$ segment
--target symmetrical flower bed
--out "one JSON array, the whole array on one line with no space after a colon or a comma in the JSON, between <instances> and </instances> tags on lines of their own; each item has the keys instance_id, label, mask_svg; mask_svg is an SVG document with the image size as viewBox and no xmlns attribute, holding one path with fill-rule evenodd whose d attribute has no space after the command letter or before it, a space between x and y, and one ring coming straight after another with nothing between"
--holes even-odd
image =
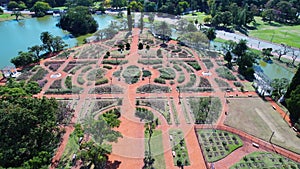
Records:
<instances>
[{"instance_id":1,"label":"symmetrical flower bed","mask_svg":"<svg viewBox=\"0 0 300 169\"><path fill-rule=\"evenodd\" d=\"M172 150L172 154L175 167L176 166L183 167L181 166L186 166L190 165L188 153L186 146L186 145L182 131L178 129L171 129L169 132L170 136L169 137L171 142Z\"/></svg>"},{"instance_id":2,"label":"symmetrical flower bed","mask_svg":"<svg viewBox=\"0 0 300 169\"><path fill-rule=\"evenodd\" d=\"M202 129L197 131L198 139L200 145L204 154L205 158L208 162L214 162L226 157L228 155L232 152L238 148L243 146L243 143L241 139L236 135L226 131L211 129Z\"/></svg>"},{"instance_id":3,"label":"symmetrical flower bed","mask_svg":"<svg viewBox=\"0 0 300 169\"><path fill-rule=\"evenodd\" d=\"M274 153L268 152L254 152L244 157L239 161L239 162L230 167L230 169L234 169L253 168L277 168L284 169L282 168L295 169L300 168L300 164L291 160L287 158Z\"/></svg>"},{"instance_id":4,"label":"symmetrical flower bed","mask_svg":"<svg viewBox=\"0 0 300 169\"><path fill-rule=\"evenodd\" d=\"M220 99L216 97L199 97L197 98L189 98L187 99L192 113L194 118L194 122L197 124L211 124L215 122L218 118L221 111L221 107L222 107Z\"/></svg>"},{"instance_id":5,"label":"symmetrical flower bed","mask_svg":"<svg viewBox=\"0 0 300 169\"><path fill-rule=\"evenodd\" d=\"M170 88L166 86L163 86L151 84L149 85L145 85L137 88L137 93L143 93L141 92L148 93L169 93L171 89Z\"/></svg>"}]
</instances>

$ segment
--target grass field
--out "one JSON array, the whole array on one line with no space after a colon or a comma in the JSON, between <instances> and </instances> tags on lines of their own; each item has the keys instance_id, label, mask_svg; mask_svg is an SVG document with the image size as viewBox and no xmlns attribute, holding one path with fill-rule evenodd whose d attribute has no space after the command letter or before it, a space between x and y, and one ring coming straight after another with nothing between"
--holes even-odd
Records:
<instances>
[{"instance_id":1,"label":"grass field","mask_svg":"<svg viewBox=\"0 0 300 169\"><path fill-rule=\"evenodd\" d=\"M271 24L267 22L263 22L261 17L255 17L256 22L251 26L255 26L257 29L249 31L249 35L255 37L268 41L271 41L275 43L281 44L282 43L295 47L300 48L300 25L292 26L284 25L279 23L273 22L271 22Z\"/></svg>"},{"instance_id":2,"label":"grass field","mask_svg":"<svg viewBox=\"0 0 300 169\"><path fill-rule=\"evenodd\" d=\"M85 35L84 35L77 37L76 38L78 42L78 45L81 45L85 43L85 39L93 35L94 34L87 34Z\"/></svg>"},{"instance_id":3,"label":"grass field","mask_svg":"<svg viewBox=\"0 0 300 169\"><path fill-rule=\"evenodd\" d=\"M164 152L162 138L162 131L160 130L154 130L152 135L150 143L151 149L151 153L155 160L154 163L153 167L159 169L164 169L166 168L164 156ZM145 133L145 151L148 151L148 142L149 134L147 133Z\"/></svg>"},{"instance_id":4,"label":"grass field","mask_svg":"<svg viewBox=\"0 0 300 169\"><path fill-rule=\"evenodd\" d=\"M0 17L0 23L1 21L14 20L15 18L15 16L11 16L11 14L4 13L6 14L1 14ZM32 16L28 15L24 15L23 17L19 17L19 19L29 18Z\"/></svg>"},{"instance_id":5,"label":"grass field","mask_svg":"<svg viewBox=\"0 0 300 169\"><path fill-rule=\"evenodd\" d=\"M203 20L206 16L210 16L205 14L206 13L200 12L196 12L196 14L195 12L196 16L194 16L191 14L184 15L182 18L184 18L188 20L189 21L195 21L197 19L199 23L203 23Z\"/></svg>"},{"instance_id":6,"label":"grass field","mask_svg":"<svg viewBox=\"0 0 300 169\"><path fill-rule=\"evenodd\" d=\"M283 119L278 112L276 112L268 102L264 102L261 98L245 98L241 99L228 99L230 103L229 104L229 114L226 119L225 122L226 125L236 128L266 141L269 141L271 135L274 130L275 133L273 137L271 141L275 144L295 152L300 153L300 139L296 137L296 134L288 125Z\"/></svg>"}]
</instances>

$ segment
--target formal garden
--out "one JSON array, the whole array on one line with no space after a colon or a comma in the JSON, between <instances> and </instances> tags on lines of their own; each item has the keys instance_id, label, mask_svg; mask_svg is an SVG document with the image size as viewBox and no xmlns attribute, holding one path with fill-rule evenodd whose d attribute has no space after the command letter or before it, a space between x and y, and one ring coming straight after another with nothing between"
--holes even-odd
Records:
<instances>
[{"instance_id":1,"label":"formal garden","mask_svg":"<svg viewBox=\"0 0 300 169\"><path fill-rule=\"evenodd\" d=\"M224 158L238 148L243 146L243 143L241 139L236 135L229 132L215 129L198 129L197 132L198 141L206 160L211 163L220 160Z\"/></svg>"},{"instance_id":2,"label":"formal garden","mask_svg":"<svg viewBox=\"0 0 300 169\"><path fill-rule=\"evenodd\" d=\"M177 166L181 167L185 166L189 166L190 164L189 158L188 151L186 147L186 141L185 143L184 133L179 129L171 129L169 132L169 136L172 148L172 153L174 165Z\"/></svg>"},{"instance_id":3,"label":"formal garden","mask_svg":"<svg viewBox=\"0 0 300 169\"><path fill-rule=\"evenodd\" d=\"M188 97L190 98L186 98L187 102L187 104L191 112L192 117L195 124L214 124L218 119L220 115L222 105L219 98L217 97L198 97L192 98L194 97Z\"/></svg>"},{"instance_id":4,"label":"formal garden","mask_svg":"<svg viewBox=\"0 0 300 169\"><path fill-rule=\"evenodd\" d=\"M230 167L230 169L237 169L256 168L279 168L294 169L298 169L300 168L300 164L292 160L277 154L269 152L254 152L245 156L237 163Z\"/></svg>"}]
</instances>

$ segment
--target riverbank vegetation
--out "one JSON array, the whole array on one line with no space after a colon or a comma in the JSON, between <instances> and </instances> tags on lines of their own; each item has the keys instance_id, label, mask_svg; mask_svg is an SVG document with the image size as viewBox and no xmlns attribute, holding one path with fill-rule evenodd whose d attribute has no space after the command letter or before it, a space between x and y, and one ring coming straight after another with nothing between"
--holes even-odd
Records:
<instances>
[{"instance_id":1,"label":"riverbank vegetation","mask_svg":"<svg viewBox=\"0 0 300 169\"><path fill-rule=\"evenodd\" d=\"M39 60L43 58L44 57L39 54L42 52L44 52L44 54L55 53L62 51L66 46L66 45L60 36L54 36L48 32L42 32L40 38L43 44L41 45L35 45L31 47L29 47L27 52L21 51L19 52L18 56L15 57L11 59L11 63L12 63L17 67L21 67L30 65L30 64L38 62Z\"/></svg>"}]
</instances>

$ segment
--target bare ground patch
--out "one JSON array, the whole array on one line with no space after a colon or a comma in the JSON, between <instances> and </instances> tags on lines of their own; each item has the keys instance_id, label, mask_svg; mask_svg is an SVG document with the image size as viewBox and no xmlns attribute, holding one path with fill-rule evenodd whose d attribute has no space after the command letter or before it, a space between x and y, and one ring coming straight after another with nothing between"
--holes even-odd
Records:
<instances>
[{"instance_id":1,"label":"bare ground patch","mask_svg":"<svg viewBox=\"0 0 300 169\"><path fill-rule=\"evenodd\" d=\"M259 98L243 98L241 99L228 99L230 103L229 104L229 114L226 119L225 122L226 125L233 127L246 132L252 135L262 139L268 142L273 131L275 132L271 142L280 146L295 152L300 153L300 139L296 137L296 134L288 125L282 118L279 113L274 110L268 102L266 102Z\"/></svg>"}]
</instances>

